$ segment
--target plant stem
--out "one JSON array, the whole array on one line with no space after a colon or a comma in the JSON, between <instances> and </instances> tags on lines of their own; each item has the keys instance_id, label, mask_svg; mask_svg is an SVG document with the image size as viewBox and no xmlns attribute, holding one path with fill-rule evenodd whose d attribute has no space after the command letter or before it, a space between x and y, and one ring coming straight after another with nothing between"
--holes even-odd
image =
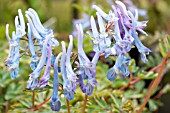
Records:
<instances>
[{"instance_id":1,"label":"plant stem","mask_svg":"<svg viewBox=\"0 0 170 113\"><path fill-rule=\"evenodd\" d=\"M70 113L70 105L68 99L66 99L67 107L68 113Z\"/></svg>"},{"instance_id":2,"label":"plant stem","mask_svg":"<svg viewBox=\"0 0 170 113\"><path fill-rule=\"evenodd\" d=\"M128 88L130 86L135 84L141 80L143 79L140 78L136 78L135 80L131 81L125 86L122 87L118 90L124 90ZM161 66L161 64L158 65L149 70L148 72L152 72L160 68ZM167 62L166 63L167 65Z\"/></svg>"},{"instance_id":3,"label":"plant stem","mask_svg":"<svg viewBox=\"0 0 170 113\"><path fill-rule=\"evenodd\" d=\"M32 108L34 108L34 107L35 103L34 105L35 99L35 92L33 90L32 95Z\"/></svg>"},{"instance_id":4,"label":"plant stem","mask_svg":"<svg viewBox=\"0 0 170 113\"><path fill-rule=\"evenodd\" d=\"M51 98L50 96L49 98L34 108L29 109L35 111L39 109L40 109L41 106L48 102Z\"/></svg>"},{"instance_id":5,"label":"plant stem","mask_svg":"<svg viewBox=\"0 0 170 113\"><path fill-rule=\"evenodd\" d=\"M159 80L164 69L166 64L166 62L168 59L169 56L170 58L170 51L169 51L165 58L163 60L161 64L160 71L159 69L158 75L155 79L148 92L148 93L147 97L146 97L144 102L142 104L137 113L141 113L143 109L147 103L150 98L152 93L154 89L158 84Z\"/></svg>"},{"instance_id":6,"label":"plant stem","mask_svg":"<svg viewBox=\"0 0 170 113\"><path fill-rule=\"evenodd\" d=\"M85 110L87 101L88 95L85 94L84 105L83 106L82 113L85 113Z\"/></svg>"}]
</instances>

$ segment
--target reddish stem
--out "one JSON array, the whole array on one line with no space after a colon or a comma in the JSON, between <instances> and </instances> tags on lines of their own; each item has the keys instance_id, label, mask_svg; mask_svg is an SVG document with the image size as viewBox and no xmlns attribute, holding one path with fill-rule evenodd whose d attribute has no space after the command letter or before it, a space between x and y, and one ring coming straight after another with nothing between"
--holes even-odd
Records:
<instances>
[{"instance_id":1,"label":"reddish stem","mask_svg":"<svg viewBox=\"0 0 170 113\"><path fill-rule=\"evenodd\" d=\"M40 109L40 107L48 102L51 98L50 96L49 98L34 108L30 108L30 110L35 111L39 109Z\"/></svg>"},{"instance_id":2,"label":"reddish stem","mask_svg":"<svg viewBox=\"0 0 170 113\"><path fill-rule=\"evenodd\" d=\"M68 113L70 113L70 104L67 98L66 100Z\"/></svg>"},{"instance_id":3,"label":"reddish stem","mask_svg":"<svg viewBox=\"0 0 170 113\"><path fill-rule=\"evenodd\" d=\"M82 113L85 113L85 110L87 101L88 95L85 94L84 105L83 106Z\"/></svg>"},{"instance_id":4,"label":"reddish stem","mask_svg":"<svg viewBox=\"0 0 170 113\"><path fill-rule=\"evenodd\" d=\"M159 69L158 75L155 79L148 92L148 93L147 97L146 97L144 102L142 104L137 113L141 113L143 109L149 100L151 96L153 91L158 84L159 80L166 65L166 62L170 56L170 51L169 51L165 58L163 60L161 64L160 71Z\"/></svg>"},{"instance_id":5,"label":"reddish stem","mask_svg":"<svg viewBox=\"0 0 170 113\"><path fill-rule=\"evenodd\" d=\"M125 86L122 87L118 90L124 90L131 86L132 85L133 85L140 81L141 80L143 79L139 78L136 78L135 80L131 81ZM149 70L148 72L152 72L160 68L161 66L161 64L158 65ZM131 74L131 76L132 76L132 75Z\"/></svg>"}]
</instances>

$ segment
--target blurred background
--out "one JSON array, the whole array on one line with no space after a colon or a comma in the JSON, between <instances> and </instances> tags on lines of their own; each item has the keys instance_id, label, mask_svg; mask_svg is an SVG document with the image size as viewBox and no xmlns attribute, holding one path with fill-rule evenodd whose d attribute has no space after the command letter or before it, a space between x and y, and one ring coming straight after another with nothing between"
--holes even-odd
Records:
<instances>
[{"instance_id":1,"label":"blurred background","mask_svg":"<svg viewBox=\"0 0 170 113\"><path fill-rule=\"evenodd\" d=\"M32 8L37 11L41 21L45 27L48 27L54 29L55 35L59 41L63 40L68 41L68 35L72 33L73 29L73 20L82 18L84 13L92 15L96 14L91 9L91 4L98 4L101 8L107 12L110 8L109 3L105 0L14 0L0 0L0 64L0 106L1 112L13 111L16 112L27 112L31 105L31 97L32 93L25 91L26 83L28 78L28 74L31 73L31 69L28 68L29 64L30 58L26 56L21 58L19 77L13 80L10 79L10 75L6 71L5 67L4 62L8 55L9 49L8 43L5 36L5 26L8 22L9 26L10 34L14 29L14 19L18 12L17 11L18 9L22 9L23 14L28 8ZM132 0L133 4L140 9L143 9L147 11L146 17L140 17L139 20L149 20L146 28L146 32L150 35L147 37L141 35L141 39L145 45L154 51L148 56L149 62L144 65L139 59L139 53L134 49L130 52L130 56L136 60L135 66L137 66L147 71L160 63L163 57L165 57L166 53L169 49L167 45L166 41L170 39L167 34L170 34L170 15L169 10L170 4L170 0ZM106 82L106 85L102 89L98 88L101 87L101 83L99 83L93 94L94 97L91 103L95 103L96 106L90 106L89 109L92 109L92 112L97 112L96 109L103 111L99 108L104 106L102 99L102 94L108 91L112 92L114 88L119 88L128 82L128 80L119 80L111 85L112 83L107 80L105 76L109 67L113 65L111 59L104 60L101 58L97 69L97 73L97 77L98 81L103 80L102 82ZM169 89L170 77L170 73L169 68L167 68L160 84L159 90L166 87L166 93L159 98L152 101L147 105L146 112L148 113L152 112L159 113L166 113L170 112L169 106L170 104L170 93ZM83 94L78 92L78 90L75 98L72 102L72 109L74 109L74 112L78 111L80 106L83 104ZM36 100L35 105L38 105L51 96L51 90L44 91L40 91L36 96ZM146 79L140 84L145 84L141 88L146 95L146 89L151 80ZM39 110L34 112L45 112L51 109L48 103ZM62 104L61 112L67 112L66 107L65 100L61 98ZM60 46L59 49L54 47L54 53L56 54L60 51ZM84 46L88 48L89 47L88 40L84 40L88 42ZM89 53L92 51L87 49L86 52ZM104 107L112 108L112 106L106 106Z\"/></svg>"}]
</instances>

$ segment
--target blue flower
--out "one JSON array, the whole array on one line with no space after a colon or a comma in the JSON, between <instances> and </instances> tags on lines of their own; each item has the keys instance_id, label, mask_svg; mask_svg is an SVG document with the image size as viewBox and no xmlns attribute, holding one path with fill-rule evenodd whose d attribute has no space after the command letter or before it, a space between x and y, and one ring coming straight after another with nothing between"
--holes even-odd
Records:
<instances>
[{"instance_id":1,"label":"blue flower","mask_svg":"<svg viewBox=\"0 0 170 113\"><path fill-rule=\"evenodd\" d=\"M42 51L42 55L38 64L36 68L29 76L30 76L28 81L27 82L27 88L31 89L32 90L37 86L38 82L38 77L39 77L42 70L46 61L47 53L47 48L48 42L52 35L51 33L50 35L46 36L45 42L44 42Z\"/></svg>"},{"instance_id":2,"label":"blue flower","mask_svg":"<svg viewBox=\"0 0 170 113\"><path fill-rule=\"evenodd\" d=\"M116 15L110 10L108 14L105 13L102 9L95 5L93 5L92 8L96 9L99 14L106 20L107 20L109 24L118 20L118 18L114 16Z\"/></svg>"},{"instance_id":3,"label":"blue flower","mask_svg":"<svg viewBox=\"0 0 170 113\"><path fill-rule=\"evenodd\" d=\"M36 11L31 8L29 8L27 12L26 10L26 16L30 24L32 32L33 32L34 37L38 40L40 44L42 44L44 39L45 39L46 36L54 32L52 31L54 30L50 29L44 28L40 21L40 20L37 13L36 12ZM51 39L53 43L52 47L53 46L58 46L59 44L59 43L53 36L52 39ZM32 17L32 21L31 19Z\"/></svg>"},{"instance_id":4,"label":"blue flower","mask_svg":"<svg viewBox=\"0 0 170 113\"><path fill-rule=\"evenodd\" d=\"M16 34L15 34L17 38L22 38L27 33L25 32L25 21L24 21L24 18L22 14L21 9L18 10L19 18L18 18L18 16L15 17L15 27L16 27ZM18 20L19 19L19 20Z\"/></svg>"},{"instance_id":5,"label":"blue flower","mask_svg":"<svg viewBox=\"0 0 170 113\"><path fill-rule=\"evenodd\" d=\"M26 34L25 31L25 24L23 16L21 10L19 9L18 11L19 15L19 19L17 15L15 18L15 24L16 32L13 31L12 34L12 39L10 38L9 33L9 26L7 23L6 28L6 37L8 41L10 47L10 51L7 59L5 62L5 63L7 66L7 70L10 71L10 75L12 79L16 78L18 74L19 70L20 54L20 46L19 41L20 43L20 38L21 38Z\"/></svg>"},{"instance_id":6,"label":"blue flower","mask_svg":"<svg viewBox=\"0 0 170 113\"><path fill-rule=\"evenodd\" d=\"M58 54L58 55L55 60L54 65L54 73L53 88L53 92L50 104L52 110L55 111L59 111L61 106L60 100L58 96L58 88L59 84L58 75L58 63L60 56L61 58L62 53Z\"/></svg>"},{"instance_id":7,"label":"blue flower","mask_svg":"<svg viewBox=\"0 0 170 113\"><path fill-rule=\"evenodd\" d=\"M110 36L109 38L107 32L106 34L106 29L104 25L103 21L101 17L98 13L96 13L98 18L98 22L100 30L100 34L98 33L94 18L95 17L91 16L91 25L93 36L93 42L94 44L93 49L95 52L102 53L106 48L110 47L111 43L111 41Z\"/></svg>"},{"instance_id":8,"label":"blue flower","mask_svg":"<svg viewBox=\"0 0 170 113\"><path fill-rule=\"evenodd\" d=\"M47 61L45 71L43 75L38 84L38 87L43 87L47 85L50 78L50 71L51 65L51 61L52 55L51 57L52 53L52 41L50 41L49 44L47 52L48 56L47 57Z\"/></svg>"},{"instance_id":9,"label":"blue flower","mask_svg":"<svg viewBox=\"0 0 170 113\"><path fill-rule=\"evenodd\" d=\"M62 41L62 51L61 66L61 71L63 79L63 85L64 93L65 97L69 100L72 100L74 97L74 93L76 88L77 82L76 83L77 78L75 73L73 72L70 61L71 52L73 47L73 38L70 34L69 39L70 37L70 42L68 47L67 54L66 51L65 42Z\"/></svg>"},{"instance_id":10,"label":"blue flower","mask_svg":"<svg viewBox=\"0 0 170 113\"><path fill-rule=\"evenodd\" d=\"M76 25L78 32L78 56L79 62L78 67L79 65L79 71L76 73L79 75L79 79L78 82L80 85L81 90L88 95L91 95L93 91L94 86L98 83L97 82L95 78L96 74L96 70L95 70L97 62L98 62L99 56L101 54L97 53L96 53L91 62L90 60L89 60L84 51L83 48L82 43L83 45L83 30L81 24L77 24L77 27ZM86 85L84 85L83 79L87 79L87 81L88 81Z\"/></svg>"},{"instance_id":11,"label":"blue flower","mask_svg":"<svg viewBox=\"0 0 170 113\"><path fill-rule=\"evenodd\" d=\"M38 62L38 57L35 53L34 44L32 38L32 34L31 29L29 23L27 23L28 29L28 35L29 49L32 56L31 57L31 61L30 66L32 70L35 70L36 66L37 68Z\"/></svg>"},{"instance_id":12,"label":"blue flower","mask_svg":"<svg viewBox=\"0 0 170 113\"><path fill-rule=\"evenodd\" d=\"M131 60L129 59L131 58L128 58L121 54L121 56L120 54L116 60L115 65L111 68L109 70L106 76L107 76L108 80L112 81L116 79L117 75L122 73L124 75L128 76L130 73L128 69L129 64Z\"/></svg>"},{"instance_id":13,"label":"blue flower","mask_svg":"<svg viewBox=\"0 0 170 113\"><path fill-rule=\"evenodd\" d=\"M147 62L146 55L147 53L148 55L150 51L151 53L151 50L143 45L139 39L137 32L136 33L137 27L137 16L136 15L138 15L137 12L136 12L135 18L132 13L128 11L128 13L132 20L132 27L131 32L132 30L132 36L133 36L135 40L134 39L134 43L140 53L141 58L143 62ZM145 25L147 23L144 23L144 27Z\"/></svg>"}]
</instances>

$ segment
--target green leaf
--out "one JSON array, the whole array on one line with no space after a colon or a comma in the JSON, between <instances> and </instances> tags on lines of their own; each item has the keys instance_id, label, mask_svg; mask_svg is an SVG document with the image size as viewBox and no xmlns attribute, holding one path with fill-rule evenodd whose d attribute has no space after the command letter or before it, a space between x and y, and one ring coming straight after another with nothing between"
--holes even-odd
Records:
<instances>
[{"instance_id":1,"label":"green leaf","mask_svg":"<svg viewBox=\"0 0 170 113\"><path fill-rule=\"evenodd\" d=\"M152 72L148 72L142 71L138 73L138 77L142 79L153 79L157 77L158 75L159 74Z\"/></svg>"},{"instance_id":2,"label":"green leaf","mask_svg":"<svg viewBox=\"0 0 170 113\"><path fill-rule=\"evenodd\" d=\"M157 110L158 106L156 104L153 100L149 100L148 102L150 111L154 111Z\"/></svg>"}]
</instances>

